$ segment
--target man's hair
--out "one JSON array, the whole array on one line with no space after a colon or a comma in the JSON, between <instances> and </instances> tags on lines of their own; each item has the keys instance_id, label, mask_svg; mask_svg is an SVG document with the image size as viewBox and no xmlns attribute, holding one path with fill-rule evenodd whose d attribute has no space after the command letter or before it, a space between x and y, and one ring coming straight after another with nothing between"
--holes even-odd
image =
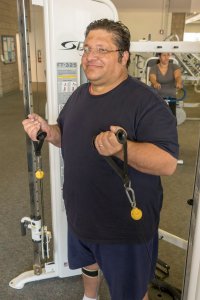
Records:
<instances>
[{"instance_id":1,"label":"man's hair","mask_svg":"<svg viewBox=\"0 0 200 300\"><path fill-rule=\"evenodd\" d=\"M130 63L130 38L131 38L129 29L121 22L119 21L115 21L107 19L99 19L101 20L96 20L92 22L87 26L85 34L86 38L90 31L95 30L102 29L113 34L113 41L117 48L122 50L123 51L119 51L119 61L121 61L123 54L124 51L127 51L129 54L129 58L126 65L128 69L128 67Z\"/></svg>"}]
</instances>

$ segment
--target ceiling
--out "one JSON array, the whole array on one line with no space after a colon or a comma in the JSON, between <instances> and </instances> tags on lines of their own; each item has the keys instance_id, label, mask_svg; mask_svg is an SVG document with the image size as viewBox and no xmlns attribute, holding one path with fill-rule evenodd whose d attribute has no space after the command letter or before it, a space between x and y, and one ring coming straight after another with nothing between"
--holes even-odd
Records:
<instances>
[{"instance_id":1,"label":"ceiling","mask_svg":"<svg viewBox=\"0 0 200 300\"><path fill-rule=\"evenodd\" d=\"M144 10L153 9L157 9L158 7L159 6L158 3L159 0L150 0L152 1L144 0L111 0L118 10L119 9L134 9L132 8Z\"/></svg>"},{"instance_id":2,"label":"ceiling","mask_svg":"<svg viewBox=\"0 0 200 300\"><path fill-rule=\"evenodd\" d=\"M191 10L191 4L193 0L141 0L111 0L116 7L117 9L126 10L134 9L137 10L143 10L148 11L152 10L154 11L163 9L163 7L169 5L169 11L172 12L183 12L187 14L186 17L186 24L191 23L200 23L200 13L194 12L194 14ZM198 11L200 12L200 0L199 3L199 7Z\"/></svg>"},{"instance_id":3,"label":"ceiling","mask_svg":"<svg viewBox=\"0 0 200 300\"><path fill-rule=\"evenodd\" d=\"M118 10L119 9L134 9L132 8L139 10L157 10L164 5L169 5L169 10L172 12L192 12L190 7L195 7L196 11L198 6L198 10L200 13L200 1L196 0L145 0L111 0Z\"/></svg>"}]
</instances>

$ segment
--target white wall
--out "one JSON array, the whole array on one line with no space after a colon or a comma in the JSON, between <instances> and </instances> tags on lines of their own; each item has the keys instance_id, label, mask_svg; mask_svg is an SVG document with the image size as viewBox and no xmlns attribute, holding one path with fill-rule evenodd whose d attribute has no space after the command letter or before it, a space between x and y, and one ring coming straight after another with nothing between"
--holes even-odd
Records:
<instances>
[{"instance_id":1,"label":"white wall","mask_svg":"<svg viewBox=\"0 0 200 300\"><path fill-rule=\"evenodd\" d=\"M43 7L39 6L32 5L31 8L31 32L29 33L30 53L31 75L32 82L46 82L45 73L45 51L44 34L43 13ZM22 79L21 60L19 36L17 33L16 38L16 44L18 56L18 64L19 80L19 84L21 90L22 88ZM38 62L37 51L41 49L41 62Z\"/></svg>"},{"instance_id":2,"label":"white wall","mask_svg":"<svg viewBox=\"0 0 200 300\"><path fill-rule=\"evenodd\" d=\"M166 14L168 15L162 16L162 11L138 11L133 9L131 10L120 10L119 13L119 18L129 29L131 33L132 38L131 39L132 41L136 41L140 40L144 38L148 39L148 34L151 34L151 40L154 41L160 41L170 34L171 22L171 14ZM164 35L163 35L159 33L160 29L164 29ZM164 20L163 22L163 16Z\"/></svg>"},{"instance_id":3,"label":"white wall","mask_svg":"<svg viewBox=\"0 0 200 300\"><path fill-rule=\"evenodd\" d=\"M31 8L31 31L29 35L30 49L31 69L32 81L35 82L44 82L46 81L45 76L45 51L44 34L43 13L43 7L34 5L32 5ZM41 50L41 62L38 61L38 50Z\"/></svg>"}]
</instances>

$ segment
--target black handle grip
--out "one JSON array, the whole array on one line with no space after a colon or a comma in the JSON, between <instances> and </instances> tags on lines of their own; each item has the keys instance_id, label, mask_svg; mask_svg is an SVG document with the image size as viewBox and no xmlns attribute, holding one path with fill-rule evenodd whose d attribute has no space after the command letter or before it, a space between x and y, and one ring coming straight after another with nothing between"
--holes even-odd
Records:
<instances>
[{"instance_id":1,"label":"black handle grip","mask_svg":"<svg viewBox=\"0 0 200 300\"><path fill-rule=\"evenodd\" d=\"M115 133L117 134L115 134L117 139L120 144L125 144L127 141L127 134L125 130L121 129L120 129Z\"/></svg>"},{"instance_id":2,"label":"black handle grip","mask_svg":"<svg viewBox=\"0 0 200 300\"><path fill-rule=\"evenodd\" d=\"M35 151L35 155L38 156L42 155L41 154L41 150L44 142L44 140L47 135L47 133L40 130L37 133L36 139L37 137L38 142L36 141L33 142L34 147Z\"/></svg>"},{"instance_id":3,"label":"black handle grip","mask_svg":"<svg viewBox=\"0 0 200 300\"><path fill-rule=\"evenodd\" d=\"M119 129L115 134L115 135L117 139L120 144L125 144L127 141L127 134L125 130L121 129ZM93 137L92 142L92 143L95 148L95 141L96 137L97 136Z\"/></svg>"},{"instance_id":4,"label":"black handle grip","mask_svg":"<svg viewBox=\"0 0 200 300\"><path fill-rule=\"evenodd\" d=\"M41 141L44 140L47 135L47 133L42 131L43 130L39 130L37 134L37 138L36 136L37 140Z\"/></svg>"}]
</instances>

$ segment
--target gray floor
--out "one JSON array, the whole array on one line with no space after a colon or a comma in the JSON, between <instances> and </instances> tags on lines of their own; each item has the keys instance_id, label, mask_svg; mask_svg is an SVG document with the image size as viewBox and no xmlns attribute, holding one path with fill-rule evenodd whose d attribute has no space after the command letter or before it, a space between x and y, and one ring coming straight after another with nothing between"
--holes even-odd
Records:
<instances>
[{"instance_id":1,"label":"gray floor","mask_svg":"<svg viewBox=\"0 0 200 300\"><path fill-rule=\"evenodd\" d=\"M0 163L1 169L0 192L1 217L0 228L0 280L0 300L21 299L31 300L35 299L40 300L53 300L57 299L62 300L77 300L82 299L83 290L80 276L62 279L58 278L26 284L23 289L17 290L9 287L9 281L24 272L32 269L33 259L33 252L31 239L29 233L24 237L21 236L20 227L20 221L22 217L30 215L28 182L27 175L26 148L25 135L21 126L21 122L24 118L23 100L22 93L18 92L17 93L0 98ZM199 121L187 120L178 127L180 147L180 158L184 160L184 165L179 165L175 174L170 177L162 177L164 188L164 203L161 217L160 228L187 240L188 236L191 207L186 204L187 200L192 198L197 150L199 138ZM182 288L182 284L185 264L185 251L163 241L160 241L159 257L170 265L170 275L165 281L180 289ZM48 174L48 149L46 145L43 148L43 167L46 172L44 184L45 210L47 224L51 229L51 215L49 185ZM44 114L45 95L43 86L39 86L38 93L34 94L34 103L35 111ZM200 102L199 94L194 94L192 88L188 86L187 102ZM106 284L104 280L100 290L100 300L110 300ZM200 117L200 108L185 108L188 117ZM151 299L171 299L166 295L157 293L150 291Z\"/></svg>"}]
</instances>

